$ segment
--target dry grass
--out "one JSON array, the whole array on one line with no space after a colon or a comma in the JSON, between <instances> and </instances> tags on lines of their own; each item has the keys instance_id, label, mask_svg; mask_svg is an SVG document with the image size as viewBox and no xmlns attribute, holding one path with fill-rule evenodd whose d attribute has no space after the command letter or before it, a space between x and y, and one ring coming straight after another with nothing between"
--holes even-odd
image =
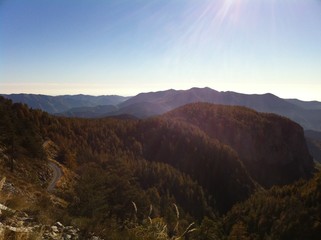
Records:
<instances>
[{"instance_id":1,"label":"dry grass","mask_svg":"<svg viewBox=\"0 0 321 240\"><path fill-rule=\"evenodd\" d=\"M141 239L148 240L152 240L156 239L161 240L179 240L186 239L186 236L198 229L193 228L194 222L188 225L183 232L179 233L180 213L177 204L173 203L174 210L176 215L176 223L174 229L175 235L169 238L168 231L168 227L163 218L150 218L153 208L151 204L149 214L146 220L144 220L141 224L137 224L136 217L138 210L134 201L132 203L134 210L133 226L128 228L129 233L130 235L130 239L135 240Z\"/></svg>"},{"instance_id":2,"label":"dry grass","mask_svg":"<svg viewBox=\"0 0 321 240\"><path fill-rule=\"evenodd\" d=\"M8 229L2 228L0 228L0 240L41 240L42 238L43 232L44 231L40 230L36 232L15 232Z\"/></svg>"}]
</instances>

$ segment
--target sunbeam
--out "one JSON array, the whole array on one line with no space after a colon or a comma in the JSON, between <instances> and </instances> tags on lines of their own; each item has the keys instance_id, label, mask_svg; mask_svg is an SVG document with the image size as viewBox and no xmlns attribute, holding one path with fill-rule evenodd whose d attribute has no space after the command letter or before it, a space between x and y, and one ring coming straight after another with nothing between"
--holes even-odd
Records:
<instances>
[{"instance_id":1,"label":"sunbeam","mask_svg":"<svg viewBox=\"0 0 321 240\"><path fill-rule=\"evenodd\" d=\"M222 90L235 86L232 90L238 91L240 86L248 86L248 92L256 92L262 86L281 86L274 91L288 92L287 84L279 85L280 81L307 87L304 92L313 92L310 87L320 83L321 47L321 0L186 0L182 1L160 0L117 0L89 2L85 0L53 1L32 0L28 1L11 0L2 2L0 9L0 50L3 56L1 60L1 81L8 86L20 86L32 83L42 85L42 81L66 83L76 81L83 83L95 80L97 85L108 86L108 81L117 81L109 83L111 88L123 89L127 86L134 90L133 82L137 81L150 90L173 88L185 89L196 86L221 86ZM292 87L293 92L298 92L297 88ZM318 99L319 94L313 98Z\"/></svg>"}]
</instances>

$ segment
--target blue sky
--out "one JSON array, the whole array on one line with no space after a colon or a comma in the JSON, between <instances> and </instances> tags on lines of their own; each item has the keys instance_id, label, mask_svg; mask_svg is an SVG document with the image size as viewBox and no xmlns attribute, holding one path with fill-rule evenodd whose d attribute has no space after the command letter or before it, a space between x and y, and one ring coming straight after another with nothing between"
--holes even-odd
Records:
<instances>
[{"instance_id":1,"label":"blue sky","mask_svg":"<svg viewBox=\"0 0 321 240\"><path fill-rule=\"evenodd\" d=\"M222 91L228 90L246 93L263 93L270 92L282 97L309 100L321 100L321 0L315 0L82 0L0 0L0 93L38 93L54 95L82 93L96 95L108 94L133 95L142 92L169 89L187 89L193 87L209 87Z\"/></svg>"}]
</instances>

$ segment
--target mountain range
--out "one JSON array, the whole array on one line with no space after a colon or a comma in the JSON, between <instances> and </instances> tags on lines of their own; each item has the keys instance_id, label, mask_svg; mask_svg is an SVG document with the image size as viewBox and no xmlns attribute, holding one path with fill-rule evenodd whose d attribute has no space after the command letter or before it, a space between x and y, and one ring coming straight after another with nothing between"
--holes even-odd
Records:
<instances>
[{"instance_id":1,"label":"mountain range","mask_svg":"<svg viewBox=\"0 0 321 240\"><path fill-rule=\"evenodd\" d=\"M10 99L14 102L18 102L27 104L30 107L34 109L40 109L49 113L54 114L61 114L66 112L66 116L75 109L75 112L79 112L80 109L84 108L86 112L90 114L91 110L90 108L95 107L95 108L103 105L114 106L128 99L128 97L124 97L115 95L97 96L83 95L84 94L74 95L67 95L53 96L37 94L0 94L2 96L6 98ZM108 107L103 107L104 109L103 113L108 112Z\"/></svg>"},{"instance_id":2,"label":"mountain range","mask_svg":"<svg viewBox=\"0 0 321 240\"><path fill-rule=\"evenodd\" d=\"M1 95L14 101L24 103L34 109L40 109L54 115L70 117L89 118L100 118L109 116L128 119L145 118L162 114L189 103L203 102L210 103L237 106L244 106L255 110L259 112L274 113L288 118L298 123L304 128L307 142L309 149L315 160L321 162L321 143L317 136L321 133L321 102L315 101L303 101L296 99L283 99L272 94L243 94L229 91L225 92L221 92L208 88L192 88L188 90L176 90L172 89L163 91L142 93L132 97L125 97L114 95L95 96L85 95L70 95L54 96L30 94L19 94ZM310 134L314 132L317 134Z\"/></svg>"},{"instance_id":3,"label":"mountain range","mask_svg":"<svg viewBox=\"0 0 321 240\"><path fill-rule=\"evenodd\" d=\"M235 105L248 107L260 112L264 112L275 113L279 115L287 117L301 125L306 130L321 131L321 102L314 101L308 102L295 99L283 99L271 94L244 94L233 92L221 92L208 88L194 88L187 90L169 90L156 92L142 93L132 97L124 97L112 95L107 96L70 95L54 96L27 94L21 94L1 95L7 98L11 99L15 102L25 103L32 108L40 109L49 113L54 114L71 117L79 117L86 118L112 116L125 114L134 116L138 118L144 118L152 116L159 115L178 107L189 103L204 102L227 105Z\"/></svg>"}]
</instances>

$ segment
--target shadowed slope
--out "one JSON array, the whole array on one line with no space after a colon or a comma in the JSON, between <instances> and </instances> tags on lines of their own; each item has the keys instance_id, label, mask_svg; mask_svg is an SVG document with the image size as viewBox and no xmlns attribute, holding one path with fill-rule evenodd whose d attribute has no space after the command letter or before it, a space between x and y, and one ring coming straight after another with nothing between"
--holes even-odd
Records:
<instances>
[{"instance_id":1,"label":"shadowed slope","mask_svg":"<svg viewBox=\"0 0 321 240\"><path fill-rule=\"evenodd\" d=\"M235 107L202 103L197 103L184 106L165 114L166 117L187 122L199 127L211 137L219 140L235 149L238 153L252 177L265 186L271 186L274 184L285 184L290 183L301 178L307 178L311 176L313 169L313 162L308 150L304 137L303 130L299 125L283 117L272 114L264 114L242 107Z\"/></svg>"}]
</instances>

